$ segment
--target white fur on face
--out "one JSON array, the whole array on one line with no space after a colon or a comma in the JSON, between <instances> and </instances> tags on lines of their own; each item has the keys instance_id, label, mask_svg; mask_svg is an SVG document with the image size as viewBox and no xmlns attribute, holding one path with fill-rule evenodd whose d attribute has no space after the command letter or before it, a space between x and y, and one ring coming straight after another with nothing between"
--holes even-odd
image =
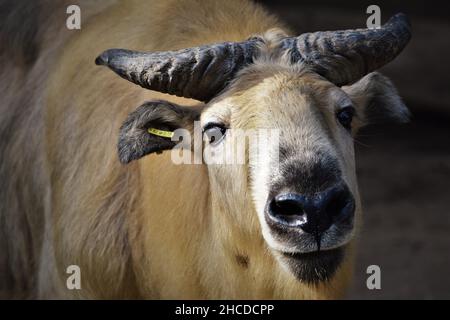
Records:
<instances>
[{"instance_id":1,"label":"white fur on face","mask_svg":"<svg viewBox=\"0 0 450 320\"><path fill-rule=\"evenodd\" d=\"M296 68L270 65L263 68L257 64L254 68L248 71L233 85L231 91L210 104L202 117L202 122L206 122L210 119L222 119L230 128L251 129L267 129L278 130L279 136L277 143L268 143L262 146L264 156L238 170L232 167L210 168L210 179L220 184L221 191L226 185L233 196L228 197L225 205L247 216L257 216L262 234L270 248L284 252L298 252L298 246L279 240L265 221L265 209L274 179L282 180L286 162L295 162L307 171L308 167L321 162L323 156L336 160L336 164L342 174L341 178L349 187L355 197L357 196L352 139L350 134L336 124L335 111L340 100L348 99L344 92L317 76L308 74ZM323 242L334 243L326 248L331 249L346 243L352 238L353 232L349 232L343 236L332 226L323 237ZM294 155L284 161L280 159L279 148L280 144ZM302 249L306 252L316 250L316 244L312 241L304 244ZM236 207L243 203L250 213ZM255 230L255 225L249 228ZM255 221L253 218L246 221ZM249 201L253 206L248 206ZM299 180L299 184L305 183ZM286 186L287 192L290 186Z\"/></svg>"}]
</instances>

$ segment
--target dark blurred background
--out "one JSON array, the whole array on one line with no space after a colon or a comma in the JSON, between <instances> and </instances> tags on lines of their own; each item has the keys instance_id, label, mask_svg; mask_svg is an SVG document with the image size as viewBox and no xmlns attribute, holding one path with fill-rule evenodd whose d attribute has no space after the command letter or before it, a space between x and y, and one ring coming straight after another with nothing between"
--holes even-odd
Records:
<instances>
[{"instance_id":1,"label":"dark blurred background","mask_svg":"<svg viewBox=\"0 0 450 320\"><path fill-rule=\"evenodd\" d=\"M373 3L380 7L382 23L397 12L407 13L413 25L413 36L409 45L400 56L380 71L392 79L413 114L411 123L406 125L379 125L365 129L357 139L357 169L364 210L364 225L360 233L354 284L348 297L359 299L450 299L450 61L450 10L445 1L376 1L290 0L264 0L260 2L285 21L297 33L324 30L348 29L357 27L365 28L367 19L366 8ZM373 264L381 267L381 290L368 290L366 286L366 267Z\"/></svg>"}]
</instances>

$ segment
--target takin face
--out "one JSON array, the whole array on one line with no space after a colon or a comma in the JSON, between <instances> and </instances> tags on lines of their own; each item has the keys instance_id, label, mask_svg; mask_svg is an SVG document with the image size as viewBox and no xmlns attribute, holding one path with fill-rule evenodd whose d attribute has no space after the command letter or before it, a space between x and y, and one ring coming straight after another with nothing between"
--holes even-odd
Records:
<instances>
[{"instance_id":1,"label":"takin face","mask_svg":"<svg viewBox=\"0 0 450 320\"><path fill-rule=\"evenodd\" d=\"M202 128L218 127L232 130L237 128L246 131L269 128L278 132L278 139L268 140L259 152L261 158L242 169L231 166L208 165L212 194L217 196L216 202L228 208L238 221L245 221L246 226L261 229L265 240L277 259L301 280L309 283L328 279L332 276L344 258L346 246L352 238L360 211L360 202L355 171L353 137L361 126L379 119L373 117L373 109L382 112L385 120L407 121L408 111L388 79L377 73L371 73L352 86L340 88L302 66L271 64L257 62L242 73L231 89L212 101L201 113ZM260 226L251 226L251 217L241 218L247 202L255 204L249 215L257 214ZM232 134L225 134L214 146L210 143L205 147L228 151L230 147L217 148L218 144L233 144ZM225 190L230 194L226 197L221 196Z\"/></svg>"},{"instance_id":2,"label":"takin face","mask_svg":"<svg viewBox=\"0 0 450 320\"><path fill-rule=\"evenodd\" d=\"M393 59L404 47L410 38L409 25L405 16L400 14L394 17L380 29L312 33L293 38L271 32L262 37L256 37L240 43L226 43L172 52L141 53L118 49L109 50L98 57L96 63L108 66L121 76L146 88L206 102L197 108L179 106L165 101L154 101L146 103L131 114L122 127L119 140L119 157L124 164L149 154L173 148L177 142L147 132L148 127L171 131L181 128L188 129L194 136L194 121L200 121L205 141L204 150L219 154L236 143L232 132L267 129L275 130L278 138L262 145L264 156L241 165L208 164L212 202L223 209L248 232L261 232L268 246L278 261L300 280L311 284L330 279L342 262L358 221L360 202L355 171L353 137L362 125L386 119L404 122L408 117L408 111L389 80L374 71Z\"/></svg>"}]
</instances>

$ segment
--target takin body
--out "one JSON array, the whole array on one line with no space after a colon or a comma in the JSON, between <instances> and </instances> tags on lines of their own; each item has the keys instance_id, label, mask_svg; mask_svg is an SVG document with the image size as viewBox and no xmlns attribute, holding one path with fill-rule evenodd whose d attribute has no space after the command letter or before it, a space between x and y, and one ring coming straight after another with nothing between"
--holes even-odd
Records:
<instances>
[{"instance_id":1,"label":"takin body","mask_svg":"<svg viewBox=\"0 0 450 320\"><path fill-rule=\"evenodd\" d=\"M288 33L284 25L258 5L248 1L229 0L107 1L81 3L82 23L80 31L65 29L65 8L69 3L52 4L48 1L37 1L34 9L24 2L0 1L12 14L0 22L2 47L0 51L1 74L0 167L0 294L4 297L48 298L164 298L321 299L342 297L351 277L354 239L344 238L345 254L331 273L315 281L302 273L302 257L293 268L273 252L282 248L272 229L260 221L267 195L264 185L268 181L244 165L229 172L204 165L174 165L169 152L148 154L137 161L126 153L117 155L117 138L126 118L140 115L136 107L155 108L144 103L160 100L163 108L168 104L196 112L189 119L227 116L222 113L230 105L241 106L228 126L267 127L267 123L256 115L271 111L282 128L288 128L287 119L297 119L303 129L294 128L282 137L297 136L309 141L295 148L296 138L290 138L288 147L305 156L297 161L305 167L306 155L315 154L308 159L334 168L329 175L345 182L339 192L349 196L348 204L355 216L350 238L359 225L360 206L354 169L352 136L336 124L330 112L310 110L313 104L326 109L323 97L341 97L339 101L351 101L359 106L373 106L372 99L388 100L390 117L403 121L407 113L390 82L379 74L370 74L342 90L318 74L300 66L293 66L282 56L275 58L262 55L252 68L242 71L223 93L204 100L190 94L185 98L136 87L93 64L97 56L106 49L121 47L150 52L176 50L214 43L242 41L261 34L267 51ZM66 268L77 264L81 271L81 290L68 290ZM356 110L359 116L350 129L352 133L367 120L365 110ZM303 175L313 184L318 178L308 171ZM104 56L99 64L113 63L113 58ZM327 161L316 161L317 155L325 153ZM311 270L321 272L319 265ZM275 92L264 96L259 92ZM294 111L296 103L303 105ZM282 155L292 153L283 149Z\"/></svg>"}]
</instances>

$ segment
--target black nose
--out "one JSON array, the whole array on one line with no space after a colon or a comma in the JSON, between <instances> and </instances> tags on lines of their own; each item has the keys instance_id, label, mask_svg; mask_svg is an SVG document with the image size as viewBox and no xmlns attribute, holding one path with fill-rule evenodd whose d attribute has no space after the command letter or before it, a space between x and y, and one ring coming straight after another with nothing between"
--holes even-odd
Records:
<instances>
[{"instance_id":1,"label":"black nose","mask_svg":"<svg viewBox=\"0 0 450 320\"><path fill-rule=\"evenodd\" d=\"M345 221L347 222L353 218L355 206L353 197L348 188L344 185L339 184L322 192L315 194L311 196L294 193L287 193L279 194L269 201L267 213L270 219L275 223L294 228L299 228L308 233L320 234L329 229L331 225L340 221Z\"/></svg>"}]
</instances>

